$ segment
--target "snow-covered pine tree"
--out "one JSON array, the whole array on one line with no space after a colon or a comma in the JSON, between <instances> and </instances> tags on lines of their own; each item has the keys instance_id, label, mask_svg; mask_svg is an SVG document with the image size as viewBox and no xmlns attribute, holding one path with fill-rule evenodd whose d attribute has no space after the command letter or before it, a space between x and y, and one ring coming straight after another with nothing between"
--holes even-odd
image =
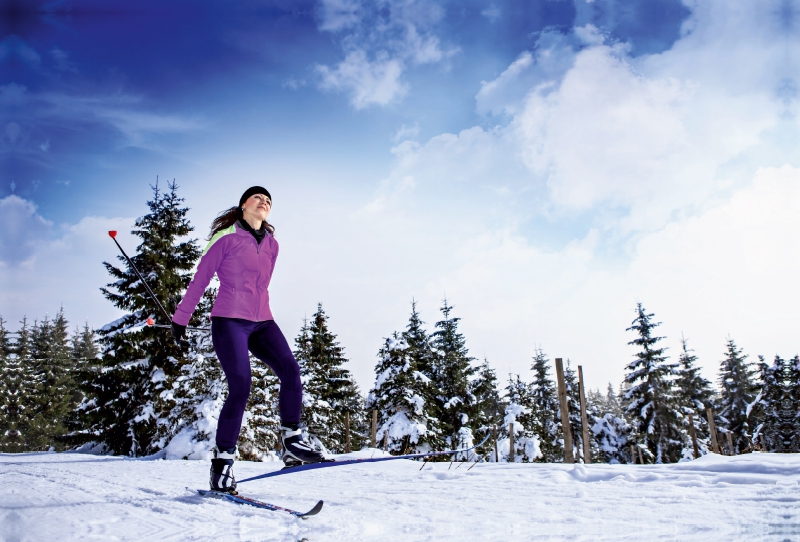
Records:
<instances>
[{"instance_id":1,"label":"snow-covered pine tree","mask_svg":"<svg viewBox=\"0 0 800 542\"><path fill-rule=\"evenodd\" d=\"M16 369L12 360L12 343L10 334L6 327L6 322L0 314L0 452L7 452L6 448L4 444L8 434L14 429L16 420L12 423L11 415L14 414L16 419L16 409L14 408L16 373Z\"/></svg>"},{"instance_id":2,"label":"snow-covered pine tree","mask_svg":"<svg viewBox=\"0 0 800 542\"><path fill-rule=\"evenodd\" d=\"M24 445L27 450L45 450L52 448L63 449L63 438L66 432L65 424L75 386L72 380L72 360L67 321L62 307L53 321L46 317L41 323L34 323L31 334L31 354L27 362L23 364L25 396L25 415L20 425L24 428Z\"/></svg>"},{"instance_id":3,"label":"snow-covered pine tree","mask_svg":"<svg viewBox=\"0 0 800 542\"><path fill-rule=\"evenodd\" d=\"M747 360L748 355L743 355L741 349L737 347L733 339L728 338L725 357L721 363L719 374L720 391L718 404L719 415L722 420L719 428L723 432L728 432L732 433L734 448L736 453L741 453L750 447L750 427L748 423L748 408L755 398L757 392L754 378L756 371Z\"/></svg>"},{"instance_id":4,"label":"snow-covered pine tree","mask_svg":"<svg viewBox=\"0 0 800 542\"><path fill-rule=\"evenodd\" d=\"M686 458L693 458L693 446L689 429L689 414L692 414L695 433L698 440L699 450L702 455L708 452L709 429L706 414L706 408L713 408L713 401L714 393L711 383L700 375L700 368L695 365L697 360L693 350L689 348L687 340L682 336L677 377L675 381L676 401L682 415L681 421L684 446L682 456Z\"/></svg>"},{"instance_id":5,"label":"snow-covered pine tree","mask_svg":"<svg viewBox=\"0 0 800 542\"><path fill-rule=\"evenodd\" d=\"M785 446L784 431L785 412L789 402L785 383L788 364L776 354L774 361L770 366L761 355L757 364L760 377L761 388L749 410L749 424L755 426L752 437L755 444L760 447L765 444L766 451L777 452L784 451Z\"/></svg>"},{"instance_id":6,"label":"snow-covered pine tree","mask_svg":"<svg viewBox=\"0 0 800 542\"><path fill-rule=\"evenodd\" d=\"M793 453L800 453L800 355L796 355L795 357L788 361L786 371L786 395L787 402L786 413L784 419L784 439L790 443L788 452Z\"/></svg>"},{"instance_id":7,"label":"snow-covered pine tree","mask_svg":"<svg viewBox=\"0 0 800 542\"><path fill-rule=\"evenodd\" d=\"M25 450L22 420L28 415L25 411L26 402L25 367L30 363L31 353L31 331L26 317L22 317L21 327L16 334L16 340L11 344L7 355L2 385L3 389L2 401L5 412L7 424L0 436L0 449L6 453L12 453L21 452Z\"/></svg>"},{"instance_id":8,"label":"snow-covered pine tree","mask_svg":"<svg viewBox=\"0 0 800 542\"><path fill-rule=\"evenodd\" d=\"M533 429L535 425L533 398L531 394L530 385L524 382L519 375L509 375L509 380L506 390L506 402L505 413L502 430L500 434L502 438L498 438L498 450L501 461L509 461L511 448L509 436L513 427L514 439L514 462L532 462L541 458L540 442Z\"/></svg>"},{"instance_id":9,"label":"snow-covered pine tree","mask_svg":"<svg viewBox=\"0 0 800 542\"><path fill-rule=\"evenodd\" d=\"M498 391L496 372L489 364L488 360L484 359L483 363L478 367L476 375L470 384L472 393L476 401L475 415L470 424L478 439L482 439L491 432L493 426L502 424L504 419L504 407Z\"/></svg>"},{"instance_id":10,"label":"snow-covered pine tree","mask_svg":"<svg viewBox=\"0 0 800 542\"><path fill-rule=\"evenodd\" d=\"M415 377L419 384L416 391L424 400L423 408L426 430L424 442L428 449L435 450L442 450L445 446L443 431L439 417L439 406L437 398L438 393L433 378L436 357L431 344L431 339L423 327L424 323L421 319L416 307L416 302L412 300L412 311L406 328L402 334L402 338L406 345L406 354L410 363L416 370Z\"/></svg>"},{"instance_id":11,"label":"snow-covered pine tree","mask_svg":"<svg viewBox=\"0 0 800 542\"><path fill-rule=\"evenodd\" d=\"M296 340L295 356L300 365L303 382L303 396L304 416L311 439L329 451L337 453L343 452L345 447L345 410L360 407L351 416L357 417L362 415L363 408L357 386L350 372L344 366L347 362L343 349L336 340L336 336L328 330L328 317L319 303L316 313L312 317L310 325L306 322Z\"/></svg>"},{"instance_id":12,"label":"snow-covered pine tree","mask_svg":"<svg viewBox=\"0 0 800 542\"><path fill-rule=\"evenodd\" d=\"M396 453L402 453L408 449L419 451L431 449L427 444L427 419L425 413L425 394L424 389L428 384L429 379L420 373L413 364L408 352L408 346L401 334L396 332L390 337L385 339L383 345L378 354L379 361L375 368L376 381L367 398L366 411L378 410L378 427L376 435L378 442L386 441L387 449Z\"/></svg>"},{"instance_id":13,"label":"snow-covered pine tree","mask_svg":"<svg viewBox=\"0 0 800 542\"><path fill-rule=\"evenodd\" d=\"M561 440L559 405L555 384L551 379L549 373L549 361L542 349L537 347L531 368L534 374L534 378L531 384L531 394L532 398L534 423L533 429L539 440L542 453L541 461L548 462L555 462L563 459L563 447Z\"/></svg>"},{"instance_id":14,"label":"snow-covered pine tree","mask_svg":"<svg viewBox=\"0 0 800 542\"><path fill-rule=\"evenodd\" d=\"M80 389L80 384L82 376L86 373L85 368L93 366L97 361L99 350L96 343L96 333L91 329L87 320L82 331L77 326L72 337L72 355L73 365L71 371L74 388L73 387L70 403L70 419L78 404L82 401L83 395Z\"/></svg>"},{"instance_id":15,"label":"snow-covered pine tree","mask_svg":"<svg viewBox=\"0 0 800 542\"><path fill-rule=\"evenodd\" d=\"M116 280L100 290L115 307L126 312L125 316L105 326L99 331L102 355L92 379L85 382L83 403L79 406L81 430L73 433L75 439L102 443L109 452L134 456L152 454L164 448L174 434L168 415L175 405L170 392L172 384L181 373L181 367L186 354L183 347L177 345L167 330L146 326L146 319L150 316L163 323L164 317L124 258L118 257L125 265L121 269L104 262L107 271ZM193 228L186 218L187 210L177 192L177 186L173 181L164 192L156 185L152 186L153 198L147 202L150 212L137 220L132 233L143 240L132 257L134 264L146 279L156 296L169 311L174 309L191 278L191 271L201 252L193 239L177 242L191 233ZM208 325L195 315L189 326Z\"/></svg>"},{"instance_id":16,"label":"snow-covered pine tree","mask_svg":"<svg viewBox=\"0 0 800 542\"><path fill-rule=\"evenodd\" d=\"M656 463L675 462L681 458L682 445L679 421L672 387L677 365L667 361L664 348L658 348L657 344L663 337L654 336L654 330L660 323L653 322L653 313L647 314L641 303L637 303L637 316L627 330L636 332L637 338L628 343L641 349L636 355L635 359L626 366L627 372L624 381L631 385L624 395L626 417L633 429L635 439Z\"/></svg>"},{"instance_id":17,"label":"snow-covered pine tree","mask_svg":"<svg viewBox=\"0 0 800 542\"><path fill-rule=\"evenodd\" d=\"M469 424L476 412L476 400L470 388L470 382L477 369L472 364L474 358L470 357L465 344L465 339L458 329L459 318L450 317L453 307L445 300L441 309L444 319L434 324L437 330L432 334L431 343L435 356L434 368L431 379L437 391L437 404L439 408L439 419L447 446L453 448L463 446L470 437L467 433L460 431L464 426L471 430Z\"/></svg>"}]
</instances>

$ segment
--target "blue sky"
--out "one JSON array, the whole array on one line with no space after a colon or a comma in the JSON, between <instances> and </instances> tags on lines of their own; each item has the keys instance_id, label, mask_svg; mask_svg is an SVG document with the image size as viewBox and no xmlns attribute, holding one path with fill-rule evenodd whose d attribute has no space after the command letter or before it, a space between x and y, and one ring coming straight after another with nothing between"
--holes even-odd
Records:
<instances>
[{"instance_id":1,"label":"blue sky","mask_svg":"<svg viewBox=\"0 0 800 542\"><path fill-rule=\"evenodd\" d=\"M797 1L727 2L712 0L507 1L359 0L200 2L2 1L0 52L0 227L0 314L11 322L55 312L63 302L69 319L99 326L117 315L97 291L106 281L100 262L115 257L104 231L125 230L142 213L155 177L177 180L199 237L205 237L211 218L253 183L270 187L282 254L272 291L278 321L291 336L322 301L364 387L368 386L381 338L404 326L414 297L431 325L446 294L461 317L474 356L488 358L501 375L526 371L535 346L583 365L591 384L617 383L631 354L625 331L638 300L657 313L674 353L683 332L712 376L728 333L752 355L794 355L798 347L788 335L798 324L792 266L800 262L791 219L798 206Z\"/></svg>"}]
</instances>

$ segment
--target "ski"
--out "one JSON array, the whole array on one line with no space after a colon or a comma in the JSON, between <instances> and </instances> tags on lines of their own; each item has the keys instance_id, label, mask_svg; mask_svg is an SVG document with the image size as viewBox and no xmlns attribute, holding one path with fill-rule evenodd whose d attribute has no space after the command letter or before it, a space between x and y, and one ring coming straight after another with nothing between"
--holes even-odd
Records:
<instances>
[{"instance_id":1,"label":"ski","mask_svg":"<svg viewBox=\"0 0 800 542\"><path fill-rule=\"evenodd\" d=\"M197 493L205 497L210 497L225 500L239 504L244 504L273 511L284 512L303 519L306 519L311 516L318 514L321 510L323 506L323 502L321 499L309 512L301 512L261 501L240 495L236 495L210 490L197 489Z\"/></svg>"},{"instance_id":2,"label":"ski","mask_svg":"<svg viewBox=\"0 0 800 542\"><path fill-rule=\"evenodd\" d=\"M453 450L415 454L411 454L396 456L372 458L365 458L351 459L340 461L328 461L316 463L311 463L288 468L252 477L241 480L237 480L237 484L260 479L290 474L303 471L357 464L407 459L414 459L438 456L441 455L451 455L470 451L481 446L488 440L488 436L481 442L469 448L458 450Z\"/></svg>"}]
</instances>

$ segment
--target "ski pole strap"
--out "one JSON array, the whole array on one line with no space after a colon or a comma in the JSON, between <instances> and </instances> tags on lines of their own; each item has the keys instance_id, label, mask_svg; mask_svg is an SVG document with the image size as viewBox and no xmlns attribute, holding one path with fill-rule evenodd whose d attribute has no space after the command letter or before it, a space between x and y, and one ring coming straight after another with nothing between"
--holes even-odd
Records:
<instances>
[{"instance_id":1,"label":"ski pole strap","mask_svg":"<svg viewBox=\"0 0 800 542\"><path fill-rule=\"evenodd\" d=\"M301 471L363 463L377 462L404 459L411 459L456 454L470 451L481 446L488 440L490 435L487 435L481 442L469 448L458 450L453 450L396 456L372 458L355 459L342 461L311 463L283 470L276 471L236 481L239 484L255 480L283 475Z\"/></svg>"}]
</instances>

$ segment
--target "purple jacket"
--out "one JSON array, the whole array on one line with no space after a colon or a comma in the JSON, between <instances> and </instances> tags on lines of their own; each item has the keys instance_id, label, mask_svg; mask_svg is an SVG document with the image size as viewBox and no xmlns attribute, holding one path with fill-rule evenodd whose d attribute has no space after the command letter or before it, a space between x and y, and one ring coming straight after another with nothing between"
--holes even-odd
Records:
<instances>
[{"instance_id":1,"label":"purple jacket","mask_svg":"<svg viewBox=\"0 0 800 542\"><path fill-rule=\"evenodd\" d=\"M231 227L214 234L198 264L197 270L173 316L173 321L181 325L188 325L189 320L210 281L216 272L220 282L219 291L210 316L246 319L252 321L264 321L273 319L269 304L269 295L268 288L279 249L278 243L273 236L267 234L259 245L252 234L235 224Z\"/></svg>"}]
</instances>

